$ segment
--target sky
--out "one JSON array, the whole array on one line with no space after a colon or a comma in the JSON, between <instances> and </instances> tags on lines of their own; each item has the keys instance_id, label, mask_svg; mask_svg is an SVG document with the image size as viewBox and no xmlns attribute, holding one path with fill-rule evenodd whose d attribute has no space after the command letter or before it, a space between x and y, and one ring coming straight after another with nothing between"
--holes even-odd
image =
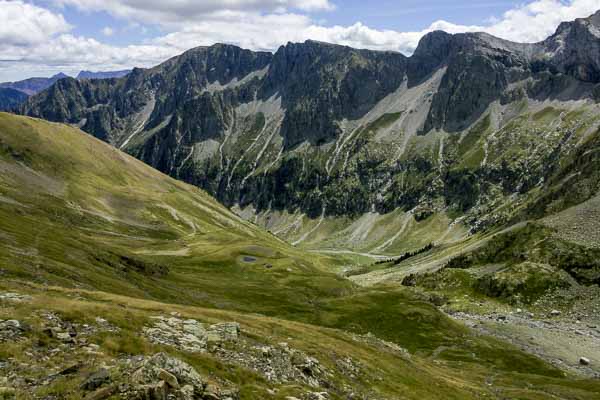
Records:
<instances>
[{"instance_id":1,"label":"sky","mask_svg":"<svg viewBox=\"0 0 600 400\"><path fill-rule=\"evenodd\" d=\"M314 0L0 0L0 82L17 80L35 76L50 76L61 71L74 76L81 70L104 71L153 66L190 48L228 42L252 50L274 51L288 42L300 42L311 39L369 49L398 51L410 56L423 35L434 30L444 30L450 33L484 31L505 39L522 42L536 42L544 39L555 31L560 22L591 15L600 8L600 0Z\"/></svg>"}]
</instances>

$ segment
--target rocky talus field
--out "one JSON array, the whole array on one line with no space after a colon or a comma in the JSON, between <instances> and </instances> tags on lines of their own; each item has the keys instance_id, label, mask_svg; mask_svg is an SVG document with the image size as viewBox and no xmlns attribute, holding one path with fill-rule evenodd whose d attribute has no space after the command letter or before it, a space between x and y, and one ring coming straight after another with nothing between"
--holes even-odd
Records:
<instances>
[{"instance_id":1,"label":"rocky talus field","mask_svg":"<svg viewBox=\"0 0 600 400\"><path fill-rule=\"evenodd\" d=\"M16 114L0 113L0 400L32 399L57 400L199 400L600 399L600 11L590 17L562 23L546 41L530 44L513 43L482 33L456 34L433 32L423 37L413 56L357 49L311 41L284 45L274 55L221 44L193 49L150 69L135 69L123 77L62 79L24 101Z\"/></svg>"}]
</instances>

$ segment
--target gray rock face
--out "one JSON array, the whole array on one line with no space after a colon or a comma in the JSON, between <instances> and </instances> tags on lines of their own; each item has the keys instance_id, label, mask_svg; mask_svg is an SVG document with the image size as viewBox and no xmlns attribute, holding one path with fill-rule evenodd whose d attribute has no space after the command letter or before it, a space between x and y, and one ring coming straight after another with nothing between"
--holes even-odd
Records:
<instances>
[{"instance_id":1,"label":"gray rock face","mask_svg":"<svg viewBox=\"0 0 600 400\"><path fill-rule=\"evenodd\" d=\"M451 35L434 32L424 37L420 44L424 49L418 49L413 59L416 63L415 71L425 70L433 65L444 65L447 69L439 89L433 99L431 109L423 131L425 133L435 128L453 132L464 130L479 118L491 103L500 99L511 83L519 81L531 76L531 67L532 57L538 50L539 46L515 43L500 39L484 33L472 33Z\"/></svg>"},{"instance_id":2,"label":"gray rock face","mask_svg":"<svg viewBox=\"0 0 600 400\"><path fill-rule=\"evenodd\" d=\"M600 83L600 10L589 18L578 19L572 22L565 22L560 25L555 34L546 40L543 44L546 50L546 54L541 57L543 61L547 62L550 68L556 68L558 71L576 78L583 81L596 83Z\"/></svg>"},{"instance_id":3,"label":"gray rock face","mask_svg":"<svg viewBox=\"0 0 600 400\"><path fill-rule=\"evenodd\" d=\"M379 100L399 87L404 78L408 59L399 53L358 50L347 47L311 41L299 44L290 43L280 48L275 54L263 87L263 94L278 93L282 96L283 107L287 110L281 129L285 147L290 148L308 140L312 145L331 141L341 133L335 122L343 118L352 119L359 118L368 112Z\"/></svg>"},{"instance_id":4,"label":"gray rock face","mask_svg":"<svg viewBox=\"0 0 600 400\"><path fill-rule=\"evenodd\" d=\"M144 334L152 343L172 346L187 352L205 352L209 345L214 345L229 341L237 341L240 332L240 328L239 324L232 322L221 323L212 325L206 328L204 324L192 319L184 320L174 317L169 318L161 317L154 317L154 325L144 328Z\"/></svg>"},{"instance_id":5,"label":"gray rock face","mask_svg":"<svg viewBox=\"0 0 600 400\"><path fill-rule=\"evenodd\" d=\"M132 371L126 373L129 377L127 384L121 386L121 397L126 398L135 398L153 400L165 400L169 399L184 400L190 400L198 398L205 398L207 383L205 379L197 373L192 366L178 359L163 353L157 353L151 357L143 359L132 366Z\"/></svg>"}]
</instances>

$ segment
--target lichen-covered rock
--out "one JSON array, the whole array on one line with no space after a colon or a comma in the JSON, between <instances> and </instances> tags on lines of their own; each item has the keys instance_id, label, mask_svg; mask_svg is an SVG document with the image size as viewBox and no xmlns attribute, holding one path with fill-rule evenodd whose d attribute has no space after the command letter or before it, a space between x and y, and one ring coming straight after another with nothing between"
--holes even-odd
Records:
<instances>
[{"instance_id":1,"label":"lichen-covered rock","mask_svg":"<svg viewBox=\"0 0 600 400\"><path fill-rule=\"evenodd\" d=\"M293 382L315 387L319 387L326 383L332 374L315 358L308 355L301 351L292 348L286 343L281 343L275 346L269 345L250 345L246 343L239 343L239 345L219 347L214 349L213 355L226 362L247 368L263 376L267 380L275 384L289 383Z\"/></svg>"},{"instance_id":2,"label":"lichen-covered rock","mask_svg":"<svg viewBox=\"0 0 600 400\"><path fill-rule=\"evenodd\" d=\"M131 382L138 384L149 384L157 382L161 380L161 373L165 371L171 374L176 378L179 385L190 385L196 388L204 388L205 384L205 380L189 365L178 359L170 356L164 353L157 353L154 356L144 359L131 375Z\"/></svg>"},{"instance_id":3,"label":"lichen-covered rock","mask_svg":"<svg viewBox=\"0 0 600 400\"><path fill-rule=\"evenodd\" d=\"M33 298L30 296L12 292L0 292L0 301L15 302L17 303L30 301Z\"/></svg>"},{"instance_id":4,"label":"lichen-covered rock","mask_svg":"<svg viewBox=\"0 0 600 400\"><path fill-rule=\"evenodd\" d=\"M238 392L235 388L225 389L209 381L198 373L192 366L178 359L162 352L149 357L139 356L124 360L115 379L121 398L128 399L147 400L234 400L238 398Z\"/></svg>"},{"instance_id":5,"label":"lichen-covered rock","mask_svg":"<svg viewBox=\"0 0 600 400\"><path fill-rule=\"evenodd\" d=\"M185 320L175 317L165 318L167 317L153 317L154 324L143 329L144 334L152 343L172 346L187 352L202 352L206 351L209 344L214 345L229 341L235 341L239 338L240 328L238 323L232 322L218 323L205 328L204 324L192 319Z\"/></svg>"},{"instance_id":6,"label":"lichen-covered rock","mask_svg":"<svg viewBox=\"0 0 600 400\"><path fill-rule=\"evenodd\" d=\"M240 331L240 324L233 322L225 322L227 323L222 323L211 325L208 331L208 341L210 342L217 343L225 341L237 341Z\"/></svg>"},{"instance_id":7,"label":"lichen-covered rock","mask_svg":"<svg viewBox=\"0 0 600 400\"><path fill-rule=\"evenodd\" d=\"M143 331L145 336L153 343L173 346L187 352L205 352L207 344L207 333L202 324L193 320L184 320L173 317L169 318L161 317L153 317L154 324L150 327L145 327Z\"/></svg>"},{"instance_id":8,"label":"lichen-covered rock","mask_svg":"<svg viewBox=\"0 0 600 400\"><path fill-rule=\"evenodd\" d=\"M24 335L28 329L27 325L17 320L0 320L0 342L18 339Z\"/></svg>"}]
</instances>

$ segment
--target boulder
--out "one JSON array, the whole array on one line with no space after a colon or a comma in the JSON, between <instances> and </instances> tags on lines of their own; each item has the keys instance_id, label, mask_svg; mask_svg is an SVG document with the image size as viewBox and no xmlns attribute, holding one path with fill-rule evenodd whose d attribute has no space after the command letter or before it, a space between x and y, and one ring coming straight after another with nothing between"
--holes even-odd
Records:
<instances>
[{"instance_id":1,"label":"boulder","mask_svg":"<svg viewBox=\"0 0 600 400\"><path fill-rule=\"evenodd\" d=\"M225 322L227 323L222 323L211 325L208 331L208 342L236 341L237 341L239 336L240 330L240 324L233 322Z\"/></svg>"},{"instance_id":2,"label":"boulder","mask_svg":"<svg viewBox=\"0 0 600 400\"><path fill-rule=\"evenodd\" d=\"M213 384L209 384L205 389L202 398L204 400L221 400L221 395L220 388L217 386Z\"/></svg>"},{"instance_id":3,"label":"boulder","mask_svg":"<svg viewBox=\"0 0 600 400\"><path fill-rule=\"evenodd\" d=\"M329 400L329 394L326 392L311 392L306 395L307 400Z\"/></svg>"},{"instance_id":4,"label":"boulder","mask_svg":"<svg viewBox=\"0 0 600 400\"><path fill-rule=\"evenodd\" d=\"M167 345L175 347L180 350L193 353L206 351L207 338L208 334L204 327L204 325L194 320L184 320L173 317L166 318L160 317L153 317L154 323L153 327L145 327L143 331L146 337L153 343L161 345Z\"/></svg>"},{"instance_id":5,"label":"boulder","mask_svg":"<svg viewBox=\"0 0 600 400\"><path fill-rule=\"evenodd\" d=\"M89 375L82 383L79 387L83 390L91 391L97 389L106 383L110 382L110 375L108 369L103 368Z\"/></svg>"},{"instance_id":6,"label":"boulder","mask_svg":"<svg viewBox=\"0 0 600 400\"><path fill-rule=\"evenodd\" d=\"M134 384L152 384L157 382L162 379L160 375L165 376L165 371L175 377L178 385L190 385L196 389L202 390L205 386L205 381L190 365L176 358L170 356L164 353L159 353L143 361L136 371L132 374L131 379Z\"/></svg>"},{"instance_id":7,"label":"boulder","mask_svg":"<svg viewBox=\"0 0 600 400\"><path fill-rule=\"evenodd\" d=\"M188 334L190 334L196 337L201 338L206 336L206 331L203 324L202 324L195 320L192 319L183 321L183 331Z\"/></svg>"},{"instance_id":8,"label":"boulder","mask_svg":"<svg viewBox=\"0 0 600 400\"><path fill-rule=\"evenodd\" d=\"M163 381L154 384L144 385L139 387L137 393L139 400L167 400L168 391L167 384Z\"/></svg>"},{"instance_id":9,"label":"boulder","mask_svg":"<svg viewBox=\"0 0 600 400\"><path fill-rule=\"evenodd\" d=\"M162 368L159 372L159 379L166 382L168 386L172 388L177 389L179 388L179 383L176 376L175 376L169 372L163 369Z\"/></svg>"},{"instance_id":10,"label":"boulder","mask_svg":"<svg viewBox=\"0 0 600 400\"><path fill-rule=\"evenodd\" d=\"M7 321L0 320L0 341L10 340L14 340L22 336L28 329L27 325L17 320L5 320Z\"/></svg>"},{"instance_id":11,"label":"boulder","mask_svg":"<svg viewBox=\"0 0 600 400\"><path fill-rule=\"evenodd\" d=\"M591 360L585 357L581 357L579 360L579 364L583 366L587 366L591 364Z\"/></svg>"}]
</instances>

